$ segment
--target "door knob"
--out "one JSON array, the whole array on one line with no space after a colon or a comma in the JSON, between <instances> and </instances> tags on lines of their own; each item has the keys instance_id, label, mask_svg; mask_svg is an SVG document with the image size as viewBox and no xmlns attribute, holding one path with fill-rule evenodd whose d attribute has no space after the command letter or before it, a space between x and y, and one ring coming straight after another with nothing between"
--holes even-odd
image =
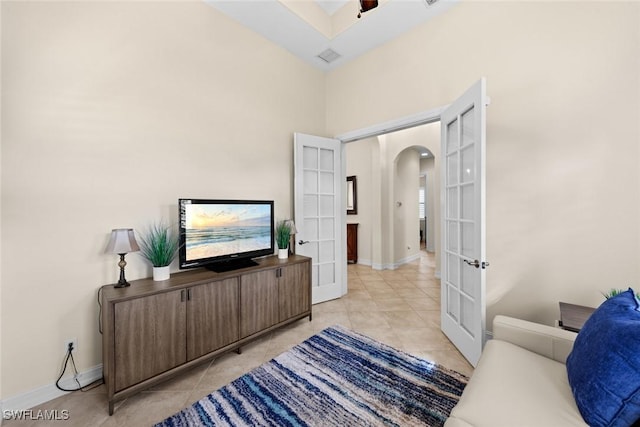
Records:
<instances>
[{"instance_id":1,"label":"door knob","mask_svg":"<svg viewBox=\"0 0 640 427\"><path fill-rule=\"evenodd\" d=\"M308 241L299 240L298 244L300 245L304 245L305 244L310 242Z\"/></svg>"},{"instance_id":2,"label":"door knob","mask_svg":"<svg viewBox=\"0 0 640 427\"><path fill-rule=\"evenodd\" d=\"M477 260L475 260L472 262L468 260L464 260L465 263L476 268L480 268L484 269L489 266L489 262L480 262Z\"/></svg>"},{"instance_id":3,"label":"door knob","mask_svg":"<svg viewBox=\"0 0 640 427\"><path fill-rule=\"evenodd\" d=\"M468 260L464 260L465 263L471 266L478 268L480 267L480 262L477 260L475 260L472 262Z\"/></svg>"}]
</instances>

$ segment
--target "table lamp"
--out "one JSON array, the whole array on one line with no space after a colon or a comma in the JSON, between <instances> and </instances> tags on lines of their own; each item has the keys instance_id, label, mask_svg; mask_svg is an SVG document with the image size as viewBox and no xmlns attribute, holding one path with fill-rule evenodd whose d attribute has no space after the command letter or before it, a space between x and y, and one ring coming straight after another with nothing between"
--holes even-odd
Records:
<instances>
[{"instance_id":1,"label":"table lamp","mask_svg":"<svg viewBox=\"0 0 640 427\"><path fill-rule=\"evenodd\" d=\"M139 251L140 249L136 241L133 229L127 229L124 228L120 229L112 229L111 236L105 253L114 253L120 255L120 260L118 264L120 268L120 277L118 283L113 287L118 288L127 287L131 285L126 280L124 271L126 264L125 257L126 253Z\"/></svg>"},{"instance_id":2,"label":"table lamp","mask_svg":"<svg viewBox=\"0 0 640 427\"><path fill-rule=\"evenodd\" d=\"M298 231L293 220L289 219L290 220L286 220L286 224L289 226L290 232L290 239L293 238L293 242L290 242L289 247L290 254L294 254L294 250L295 238L293 237Z\"/></svg>"}]
</instances>

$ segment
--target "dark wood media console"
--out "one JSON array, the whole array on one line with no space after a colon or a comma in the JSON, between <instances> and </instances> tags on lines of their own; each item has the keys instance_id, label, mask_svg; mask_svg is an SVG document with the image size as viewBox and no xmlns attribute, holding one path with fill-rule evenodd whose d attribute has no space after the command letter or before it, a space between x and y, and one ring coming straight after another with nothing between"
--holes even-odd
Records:
<instances>
[{"instance_id":1,"label":"dark wood media console","mask_svg":"<svg viewBox=\"0 0 640 427\"><path fill-rule=\"evenodd\" d=\"M311 319L311 258L294 255L285 260L280 260L275 256L258 259L259 265L222 273L200 269L173 274L168 281L154 282L151 278L131 281L131 286L126 288L104 287L101 295L103 335L103 371L109 405L109 415L113 414L114 402L129 396L175 376L222 353L234 350L266 333L307 316Z\"/></svg>"}]
</instances>

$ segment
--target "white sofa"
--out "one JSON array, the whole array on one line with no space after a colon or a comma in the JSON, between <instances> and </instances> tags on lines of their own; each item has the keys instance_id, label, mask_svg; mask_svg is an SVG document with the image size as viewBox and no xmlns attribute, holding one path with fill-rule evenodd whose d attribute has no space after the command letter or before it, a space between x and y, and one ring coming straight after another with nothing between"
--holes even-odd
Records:
<instances>
[{"instance_id":1,"label":"white sofa","mask_svg":"<svg viewBox=\"0 0 640 427\"><path fill-rule=\"evenodd\" d=\"M580 413L574 399L568 380L565 361L571 351L577 334L561 329L503 316L496 316L493 322L494 339L487 342L479 362L457 405L453 409L444 427L536 427L587 426Z\"/></svg>"}]
</instances>

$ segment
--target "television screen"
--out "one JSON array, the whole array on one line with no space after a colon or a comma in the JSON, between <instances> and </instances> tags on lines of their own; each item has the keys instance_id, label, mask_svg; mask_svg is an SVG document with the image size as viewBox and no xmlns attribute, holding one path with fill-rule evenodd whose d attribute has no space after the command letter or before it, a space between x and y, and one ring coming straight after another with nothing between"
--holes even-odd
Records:
<instances>
[{"instance_id":1,"label":"television screen","mask_svg":"<svg viewBox=\"0 0 640 427\"><path fill-rule=\"evenodd\" d=\"M180 247L179 256L180 268L188 268L204 266L219 271L251 265L250 258L274 254L274 224L273 201L212 200L198 199L180 199Z\"/></svg>"}]
</instances>

